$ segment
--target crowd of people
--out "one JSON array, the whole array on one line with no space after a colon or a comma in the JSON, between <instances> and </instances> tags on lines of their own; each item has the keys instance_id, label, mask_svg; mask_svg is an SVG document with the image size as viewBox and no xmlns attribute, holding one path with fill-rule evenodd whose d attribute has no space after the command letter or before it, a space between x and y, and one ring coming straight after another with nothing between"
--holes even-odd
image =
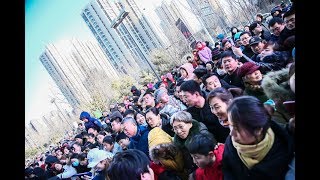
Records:
<instances>
[{"instance_id":1,"label":"crowd of people","mask_svg":"<svg viewBox=\"0 0 320 180\"><path fill-rule=\"evenodd\" d=\"M88 111L83 111L79 116L78 126L71 136L55 145L49 147L49 151L38 154L25 168L25 179L68 179L75 180L84 179L123 180L127 179L162 180L168 179L181 180L189 179L202 180L246 180L250 179L259 180L295 179L295 150L294 145L295 115L295 9L293 5L287 6L277 6L271 10L272 18L266 22L261 14L257 14L254 22L244 27L231 27L230 36L219 34L219 41L212 45L205 41L199 41L192 52L193 57L189 56L181 66L173 67L172 71L161 76L161 81L145 84L140 90L135 86L131 86L131 96L125 97L122 103L112 104L99 118L93 117Z\"/></svg>"}]
</instances>

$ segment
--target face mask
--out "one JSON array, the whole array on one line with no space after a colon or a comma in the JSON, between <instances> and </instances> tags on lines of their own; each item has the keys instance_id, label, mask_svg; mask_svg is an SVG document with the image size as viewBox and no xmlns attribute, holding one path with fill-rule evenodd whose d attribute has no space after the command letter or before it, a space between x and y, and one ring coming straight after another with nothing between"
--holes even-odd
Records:
<instances>
[{"instance_id":1,"label":"face mask","mask_svg":"<svg viewBox=\"0 0 320 180\"><path fill-rule=\"evenodd\" d=\"M77 160L76 160L71 164L75 167L77 167L79 164L78 158Z\"/></svg>"},{"instance_id":2,"label":"face mask","mask_svg":"<svg viewBox=\"0 0 320 180\"><path fill-rule=\"evenodd\" d=\"M216 70L219 75L221 76L226 74L226 71L223 69L218 69Z\"/></svg>"}]
</instances>

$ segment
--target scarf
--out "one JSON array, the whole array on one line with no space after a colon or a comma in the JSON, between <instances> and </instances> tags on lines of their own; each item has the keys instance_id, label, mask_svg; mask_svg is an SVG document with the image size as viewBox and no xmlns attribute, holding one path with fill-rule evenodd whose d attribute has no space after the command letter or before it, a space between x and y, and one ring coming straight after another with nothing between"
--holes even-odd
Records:
<instances>
[{"instance_id":1,"label":"scarf","mask_svg":"<svg viewBox=\"0 0 320 180\"><path fill-rule=\"evenodd\" d=\"M265 137L262 141L255 145L243 145L238 143L234 141L233 136L232 139L232 143L233 145L237 150L238 155L243 163L245 164L248 169L251 169L254 165L258 163L264 158L271 148L274 142L275 137L274 133L271 128L269 128L266 133Z\"/></svg>"}]
</instances>

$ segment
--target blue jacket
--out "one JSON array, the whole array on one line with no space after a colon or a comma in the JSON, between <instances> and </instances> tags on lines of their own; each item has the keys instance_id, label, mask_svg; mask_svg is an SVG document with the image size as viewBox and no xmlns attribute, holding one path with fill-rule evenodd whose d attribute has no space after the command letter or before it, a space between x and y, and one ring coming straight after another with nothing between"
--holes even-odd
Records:
<instances>
[{"instance_id":1,"label":"blue jacket","mask_svg":"<svg viewBox=\"0 0 320 180\"><path fill-rule=\"evenodd\" d=\"M90 121L84 123L86 130L87 132L89 128L95 126L98 130L99 132L102 127L102 126L101 122L98 119L92 118L88 112L83 111L80 115L80 120L84 119L82 118L86 118Z\"/></svg>"},{"instance_id":2,"label":"blue jacket","mask_svg":"<svg viewBox=\"0 0 320 180\"><path fill-rule=\"evenodd\" d=\"M148 139L149 129L147 127L143 126L137 126L137 134L134 136L130 138L130 143L128 149L136 149L140 150L146 154L149 157Z\"/></svg>"}]
</instances>

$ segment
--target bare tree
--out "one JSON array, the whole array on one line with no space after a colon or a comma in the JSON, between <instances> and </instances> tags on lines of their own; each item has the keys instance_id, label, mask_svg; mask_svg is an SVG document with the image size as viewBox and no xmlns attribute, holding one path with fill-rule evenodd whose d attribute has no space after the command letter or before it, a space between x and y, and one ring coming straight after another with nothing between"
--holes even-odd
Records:
<instances>
[{"instance_id":1,"label":"bare tree","mask_svg":"<svg viewBox=\"0 0 320 180\"><path fill-rule=\"evenodd\" d=\"M111 84L112 89L114 92L113 98L110 101L110 103L118 102L122 102L124 96L129 96L131 93L131 89L132 85L137 84L137 83L134 78L133 78L130 76L124 76L120 78L120 79L112 81L112 86Z\"/></svg>"},{"instance_id":2,"label":"bare tree","mask_svg":"<svg viewBox=\"0 0 320 180\"><path fill-rule=\"evenodd\" d=\"M174 66L178 65L177 61L172 61L169 55L165 49L153 49L151 53L151 59L153 63L156 67L156 71L161 75L163 75L171 71L171 70Z\"/></svg>"}]
</instances>

